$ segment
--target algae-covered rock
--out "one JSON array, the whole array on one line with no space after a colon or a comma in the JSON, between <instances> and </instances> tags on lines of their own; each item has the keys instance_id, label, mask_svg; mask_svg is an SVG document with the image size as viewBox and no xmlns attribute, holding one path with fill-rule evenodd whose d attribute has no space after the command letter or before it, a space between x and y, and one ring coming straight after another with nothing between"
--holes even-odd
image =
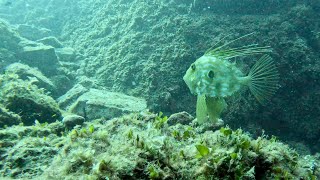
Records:
<instances>
[{"instance_id":1,"label":"algae-covered rock","mask_svg":"<svg viewBox=\"0 0 320 180\"><path fill-rule=\"evenodd\" d=\"M76 58L76 53L74 49L69 47L65 47L67 48L60 48L56 49L56 53L59 58L60 62L61 61L73 62Z\"/></svg>"},{"instance_id":2,"label":"algae-covered rock","mask_svg":"<svg viewBox=\"0 0 320 180\"><path fill-rule=\"evenodd\" d=\"M34 126L15 126L1 130L0 131L0 173L3 179L4 176L14 178L32 179L42 174L44 169L49 166L55 156L59 152L59 148L63 142L64 139L59 137L61 134L61 129L57 132L57 126L62 125L61 121L60 123L53 123L49 125L45 123L43 124L36 123Z\"/></svg>"},{"instance_id":3,"label":"algae-covered rock","mask_svg":"<svg viewBox=\"0 0 320 180\"><path fill-rule=\"evenodd\" d=\"M167 124L167 118L161 114L153 114L149 112L135 113L106 121L102 119L86 122L70 131L65 132L63 122L45 123L36 122L33 126L15 126L0 130L0 173L2 177L37 179L79 179L83 178L92 179L271 179L316 179L320 177L320 155L299 156L297 152L278 140L274 137L269 138L264 135L255 139L241 129L233 130L228 127L224 127L216 131L209 130L203 133L198 131L197 125Z\"/></svg>"},{"instance_id":4,"label":"algae-covered rock","mask_svg":"<svg viewBox=\"0 0 320 180\"><path fill-rule=\"evenodd\" d=\"M6 49L10 51L14 51L18 49L19 49L18 43L20 42L21 38L18 33L11 28L7 22L1 19L0 20L0 48L2 48Z\"/></svg>"},{"instance_id":5,"label":"algae-covered rock","mask_svg":"<svg viewBox=\"0 0 320 180\"><path fill-rule=\"evenodd\" d=\"M120 116L132 112L138 112L147 109L146 101L143 99L134 97L119 93L102 90L95 89L91 89L82 95L69 107L69 111L73 113L78 114L90 119L102 118L110 118Z\"/></svg>"},{"instance_id":6,"label":"algae-covered rock","mask_svg":"<svg viewBox=\"0 0 320 180\"><path fill-rule=\"evenodd\" d=\"M28 81L24 81L18 78L18 75L12 73L8 73L0 76L0 86L2 87L0 91L0 101L7 109L20 115L21 119L24 124L29 125L34 124L35 120L37 120L42 123L45 122L53 122L60 118L61 114L57 104L54 99L49 96L45 93L44 89L40 89L36 86L32 80Z\"/></svg>"},{"instance_id":7,"label":"algae-covered rock","mask_svg":"<svg viewBox=\"0 0 320 180\"><path fill-rule=\"evenodd\" d=\"M28 80L33 82L38 88L42 88L46 89L46 91L53 93L57 88L51 81L50 79L49 79L45 76L38 70L27 65L19 63L13 63L6 67L6 68L5 72L8 73L13 74L17 74L21 80Z\"/></svg>"},{"instance_id":8,"label":"algae-covered rock","mask_svg":"<svg viewBox=\"0 0 320 180\"><path fill-rule=\"evenodd\" d=\"M2 48L0 48L0 73L1 73L6 69L6 65L7 66L10 64L18 61L16 57L15 58L15 53L6 49Z\"/></svg>"},{"instance_id":9,"label":"algae-covered rock","mask_svg":"<svg viewBox=\"0 0 320 180\"><path fill-rule=\"evenodd\" d=\"M58 59L52 46L48 46L41 44L37 44L37 46L24 46L22 50L18 55L22 62L26 63L27 64L32 67L36 67L40 69L42 73L43 73L49 76L55 75L57 72L58 63Z\"/></svg>"},{"instance_id":10,"label":"algae-covered rock","mask_svg":"<svg viewBox=\"0 0 320 180\"><path fill-rule=\"evenodd\" d=\"M320 162L316 156L310 156L301 157L294 151L274 137L270 138L264 136L254 139L240 129L234 131L226 126L217 131L208 131L204 133L197 132L197 127L178 124L170 126L164 121L166 118L156 114L150 119L147 113L139 113L126 116L107 121L103 120L97 120L85 123L85 125L72 130L66 137L63 149L44 172L42 178L50 178L54 179L65 178L78 178L83 177L95 179L215 179L291 179L298 177L304 179L320 177L319 167L314 165ZM162 122L161 127L158 122Z\"/></svg>"},{"instance_id":11,"label":"algae-covered rock","mask_svg":"<svg viewBox=\"0 0 320 180\"><path fill-rule=\"evenodd\" d=\"M51 30L44 28L40 28L30 25L24 24L20 24L17 29L20 35L28 39L33 40L37 40L50 36L51 32Z\"/></svg>"},{"instance_id":12,"label":"algae-covered rock","mask_svg":"<svg viewBox=\"0 0 320 180\"><path fill-rule=\"evenodd\" d=\"M36 41L37 42L41 43L45 45L51 46L55 48L62 48L63 46L61 42L55 37L53 36L48 36L50 37L45 37Z\"/></svg>"},{"instance_id":13,"label":"algae-covered rock","mask_svg":"<svg viewBox=\"0 0 320 180\"><path fill-rule=\"evenodd\" d=\"M21 117L19 115L9 111L0 105L0 128L2 128L6 126L9 126L16 125L22 122L21 119Z\"/></svg>"},{"instance_id":14,"label":"algae-covered rock","mask_svg":"<svg viewBox=\"0 0 320 180\"><path fill-rule=\"evenodd\" d=\"M179 123L185 125L187 125L191 123L194 119L194 117L188 113L184 111L183 112L175 113L171 115L168 119L168 124L172 125L175 124Z\"/></svg>"},{"instance_id":15,"label":"algae-covered rock","mask_svg":"<svg viewBox=\"0 0 320 180\"><path fill-rule=\"evenodd\" d=\"M15 55L16 55L16 50L17 52L20 48L18 44L20 42L21 38L16 31L13 30L9 25L9 24L1 19L0 20L0 66L0 72L2 72L5 67L9 64L15 62L19 61L18 60Z\"/></svg>"},{"instance_id":16,"label":"algae-covered rock","mask_svg":"<svg viewBox=\"0 0 320 180\"><path fill-rule=\"evenodd\" d=\"M89 91L89 89L85 87L80 84L77 84L68 91L65 94L58 98L58 103L60 108L65 109L73 103L83 94Z\"/></svg>"},{"instance_id":17,"label":"algae-covered rock","mask_svg":"<svg viewBox=\"0 0 320 180\"><path fill-rule=\"evenodd\" d=\"M64 119L63 117L62 121L67 129L69 130L73 129L76 125L82 125L84 123L85 119L84 117L78 115L74 115L74 114L72 115L68 115L64 116Z\"/></svg>"}]
</instances>

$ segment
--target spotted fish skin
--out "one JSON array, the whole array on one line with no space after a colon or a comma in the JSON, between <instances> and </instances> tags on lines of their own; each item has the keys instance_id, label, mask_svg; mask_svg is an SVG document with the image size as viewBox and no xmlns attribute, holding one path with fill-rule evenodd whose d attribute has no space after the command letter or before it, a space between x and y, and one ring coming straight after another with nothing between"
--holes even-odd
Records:
<instances>
[{"instance_id":1,"label":"spotted fish skin","mask_svg":"<svg viewBox=\"0 0 320 180\"><path fill-rule=\"evenodd\" d=\"M235 63L232 63L224 58L219 58L206 54L196 60L189 68L183 78L191 92L196 95L205 95L211 97L227 97L232 95L240 89L242 85L245 85L248 81L241 71L236 67Z\"/></svg>"},{"instance_id":2,"label":"spotted fish skin","mask_svg":"<svg viewBox=\"0 0 320 180\"><path fill-rule=\"evenodd\" d=\"M217 123L222 113L227 106L224 98L231 96L242 88L242 86L247 86L258 101L263 105L274 94L277 89L279 80L279 74L275 65L271 57L265 53L273 52L269 46L259 46L256 44L247 45L240 47L226 49L227 46L234 42L253 34L251 33L225 43L215 48L207 50L206 53L191 64L183 78L188 87L192 93L198 96L197 101L196 110L197 120L200 124L208 122L213 123ZM229 60L233 58L247 56L257 54L264 54L255 64L251 69L246 77L236 66L235 63L231 63Z\"/></svg>"}]
</instances>

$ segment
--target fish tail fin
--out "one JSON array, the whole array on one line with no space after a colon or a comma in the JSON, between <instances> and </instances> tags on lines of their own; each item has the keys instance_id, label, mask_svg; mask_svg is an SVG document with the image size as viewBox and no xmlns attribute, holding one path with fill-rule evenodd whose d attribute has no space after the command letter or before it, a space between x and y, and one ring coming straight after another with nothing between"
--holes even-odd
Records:
<instances>
[{"instance_id":1,"label":"fish tail fin","mask_svg":"<svg viewBox=\"0 0 320 180\"><path fill-rule=\"evenodd\" d=\"M251 91L257 100L262 104L266 103L275 92L278 88L279 76L279 74L275 65L271 57L267 55L265 55L260 58L252 68L250 71L248 76L250 77L249 87Z\"/></svg>"}]
</instances>

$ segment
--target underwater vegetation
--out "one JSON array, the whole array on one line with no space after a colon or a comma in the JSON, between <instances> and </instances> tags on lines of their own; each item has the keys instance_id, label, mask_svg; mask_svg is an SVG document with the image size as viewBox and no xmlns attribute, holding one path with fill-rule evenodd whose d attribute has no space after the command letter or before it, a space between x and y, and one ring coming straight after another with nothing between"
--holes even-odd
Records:
<instances>
[{"instance_id":1,"label":"underwater vegetation","mask_svg":"<svg viewBox=\"0 0 320 180\"><path fill-rule=\"evenodd\" d=\"M32 125L37 120L42 123L47 122L53 122L61 118L61 112L55 100L50 96L49 96L44 88L39 88L36 84L41 85L41 80L38 75L39 80L33 76L33 78L29 76L28 80L22 80L19 75L13 72L8 71L0 76L0 84L1 88L0 95L0 104L7 109L14 115L21 118L19 118L21 122L13 121L5 125L8 125L23 123L26 125ZM2 117L0 120L1 127L5 127ZM14 69L20 65L16 64L17 65ZM26 65L21 65L24 67Z\"/></svg>"},{"instance_id":2,"label":"underwater vegetation","mask_svg":"<svg viewBox=\"0 0 320 180\"><path fill-rule=\"evenodd\" d=\"M14 126L0 131L0 149L1 153L0 170L1 175L18 178L71 179L85 178L90 179L297 179L315 179L320 177L319 156L300 156L297 152L281 142L274 136L263 135L255 139L241 129L233 130L228 127L223 127L216 131L203 131L199 125L191 119L174 119L183 122L189 121L187 125L171 122L173 118L164 116L162 113L156 114L145 112L132 114L109 120L99 119L76 126L71 130L65 130L63 122L47 123L37 123L32 126ZM179 117L179 113L171 116Z\"/></svg>"}]
</instances>

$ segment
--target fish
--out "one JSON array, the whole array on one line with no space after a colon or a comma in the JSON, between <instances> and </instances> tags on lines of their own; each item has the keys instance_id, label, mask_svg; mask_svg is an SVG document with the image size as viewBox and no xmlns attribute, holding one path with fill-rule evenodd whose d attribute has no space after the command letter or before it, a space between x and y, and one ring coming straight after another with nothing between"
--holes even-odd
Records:
<instances>
[{"instance_id":1,"label":"fish","mask_svg":"<svg viewBox=\"0 0 320 180\"><path fill-rule=\"evenodd\" d=\"M278 88L278 84L280 76L274 61L268 53L272 53L272 48L268 46L258 46L257 44L253 44L234 48L225 48L233 43L253 34L254 33L250 33L228 42L212 49L207 50L204 54L193 63L190 66L183 77L183 79L191 93L197 96L196 113L197 123L202 124L207 122L216 123L221 119L220 117L222 113L227 107L225 99L232 96L245 87L249 87L250 90L259 103L264 104L271 98ZM236 57L248 56L262 54L262 56L253 66L247 75L242 72L232 60ZM217 46L224 38L223 38L213 46Z\"/></svg>"}]
</instances>

